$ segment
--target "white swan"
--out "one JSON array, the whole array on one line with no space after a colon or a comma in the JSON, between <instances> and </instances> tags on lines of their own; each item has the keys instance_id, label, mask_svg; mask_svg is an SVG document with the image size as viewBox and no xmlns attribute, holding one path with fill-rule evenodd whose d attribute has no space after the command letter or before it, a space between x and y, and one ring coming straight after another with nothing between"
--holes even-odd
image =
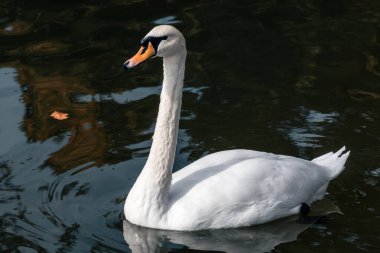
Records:
<instances>
[{"instance_id":1,"label":"white swan","mask_svg":"<svg viewBox=\"0 0 380 253\"><path fill-rule=\"evenodd\" d=\"M172 170L177 140L185 65L186 51L185 38L176 28L166 25L154 27L142 40L140 49L137 54L123 64L125 69L131 68L154 56L163 57L164 77L157 121L149 157L140 175L126 198L124 209L125 218L132 223L146 227L173 230L195 230L238 227L264 223L298 213L303 203L309 204L323 197L329 182L341 173L350 152L343 154L344 148L335 153L329 153L310 161L287 156L248 150L232 150L219 152L208 155L196 161L177 172L172 174Z\"/></svg>"}]
</instances>

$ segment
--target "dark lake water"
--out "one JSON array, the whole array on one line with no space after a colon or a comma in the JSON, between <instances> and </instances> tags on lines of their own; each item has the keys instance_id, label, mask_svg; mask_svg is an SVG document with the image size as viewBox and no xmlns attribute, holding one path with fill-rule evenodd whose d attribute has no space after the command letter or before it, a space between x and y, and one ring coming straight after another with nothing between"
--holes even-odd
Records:
<instances>
[{"instance_id":1,"label":"dark lake water","mask_svg":"<svg viewBox=\"0 0 380 253\"><path fill-rule=\"evenodd\" d=\"M132 252L195 252L199 250L233 252L379 252L380 241L380 1L336 0L275 1L271 0L243 1L101 1L41 1L1 0L0 8L0 252ZM262 226L230 231L204 231L197 233L180 233L143 229L123 222L123 206L125 198L146 160L150 147L158 106L162 77L162 60L154 59L128 72L122 69L122 63L138 49L140 39L156 24L172 24L182 31L187 40L188 53L184 93L175 171L206 154L224 149L245 148L296 156L310 159L346 145L352 152L344 173L330 184L328 197L345 215L332 214L323 222L285 220ZM70 119L60 121L50 118L53 111L67 112Z\"/></svg>"}]
</instances>

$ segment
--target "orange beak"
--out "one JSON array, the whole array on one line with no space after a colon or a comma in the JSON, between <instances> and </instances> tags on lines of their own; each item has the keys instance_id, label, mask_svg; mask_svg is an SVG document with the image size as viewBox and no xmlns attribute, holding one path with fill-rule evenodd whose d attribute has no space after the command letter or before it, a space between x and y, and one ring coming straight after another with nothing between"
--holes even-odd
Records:
<instances>
[{"instance_id":1,"label":"orange beak","mask_svg":"<svg viewBox=\"0 0 380 253\"><path fill-rule=\"evenodd\" d=\"M125 68L123 69L128 69L134 67L152 57L157 54L151 42L149 42L147 47L141 46L141 47L137 53L131 58L125 62L123 66Z\"/></svg>"}]
</instances>

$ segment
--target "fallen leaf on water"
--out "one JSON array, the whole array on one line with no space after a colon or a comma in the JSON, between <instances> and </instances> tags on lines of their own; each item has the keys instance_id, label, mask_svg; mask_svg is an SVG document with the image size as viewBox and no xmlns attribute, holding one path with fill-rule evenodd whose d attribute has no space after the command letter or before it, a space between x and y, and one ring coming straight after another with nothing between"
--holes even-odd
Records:
<instances>
[{"instance_id":1,"label":"fallen leaf on water","mask_svg":"<svg viewBox=\"0 0 380 253\"><path fill-rule=\"evenodd\" d=\"M56 111L54 111L50 116L55 119L60 120L64 120L69 118L68 113L64 113Z\"/></svg>"}]
</instances>

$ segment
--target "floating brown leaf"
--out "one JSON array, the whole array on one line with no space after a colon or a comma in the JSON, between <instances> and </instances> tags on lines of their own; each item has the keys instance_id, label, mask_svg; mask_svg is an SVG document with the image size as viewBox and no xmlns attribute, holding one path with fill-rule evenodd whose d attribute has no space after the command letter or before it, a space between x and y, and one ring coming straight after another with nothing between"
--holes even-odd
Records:
<instances>
[{"instance_id":1,"label":"floating brown leaf","mask_svg":"<svg viewBox=\"0 0 380 253\"><path fill-rule=\"evenodd\" d=\"M50 116L55 119L60 120L64 120L69 118L68 113L64 113L56 111L54 111Z\"/></svg>"}]
</instances>

